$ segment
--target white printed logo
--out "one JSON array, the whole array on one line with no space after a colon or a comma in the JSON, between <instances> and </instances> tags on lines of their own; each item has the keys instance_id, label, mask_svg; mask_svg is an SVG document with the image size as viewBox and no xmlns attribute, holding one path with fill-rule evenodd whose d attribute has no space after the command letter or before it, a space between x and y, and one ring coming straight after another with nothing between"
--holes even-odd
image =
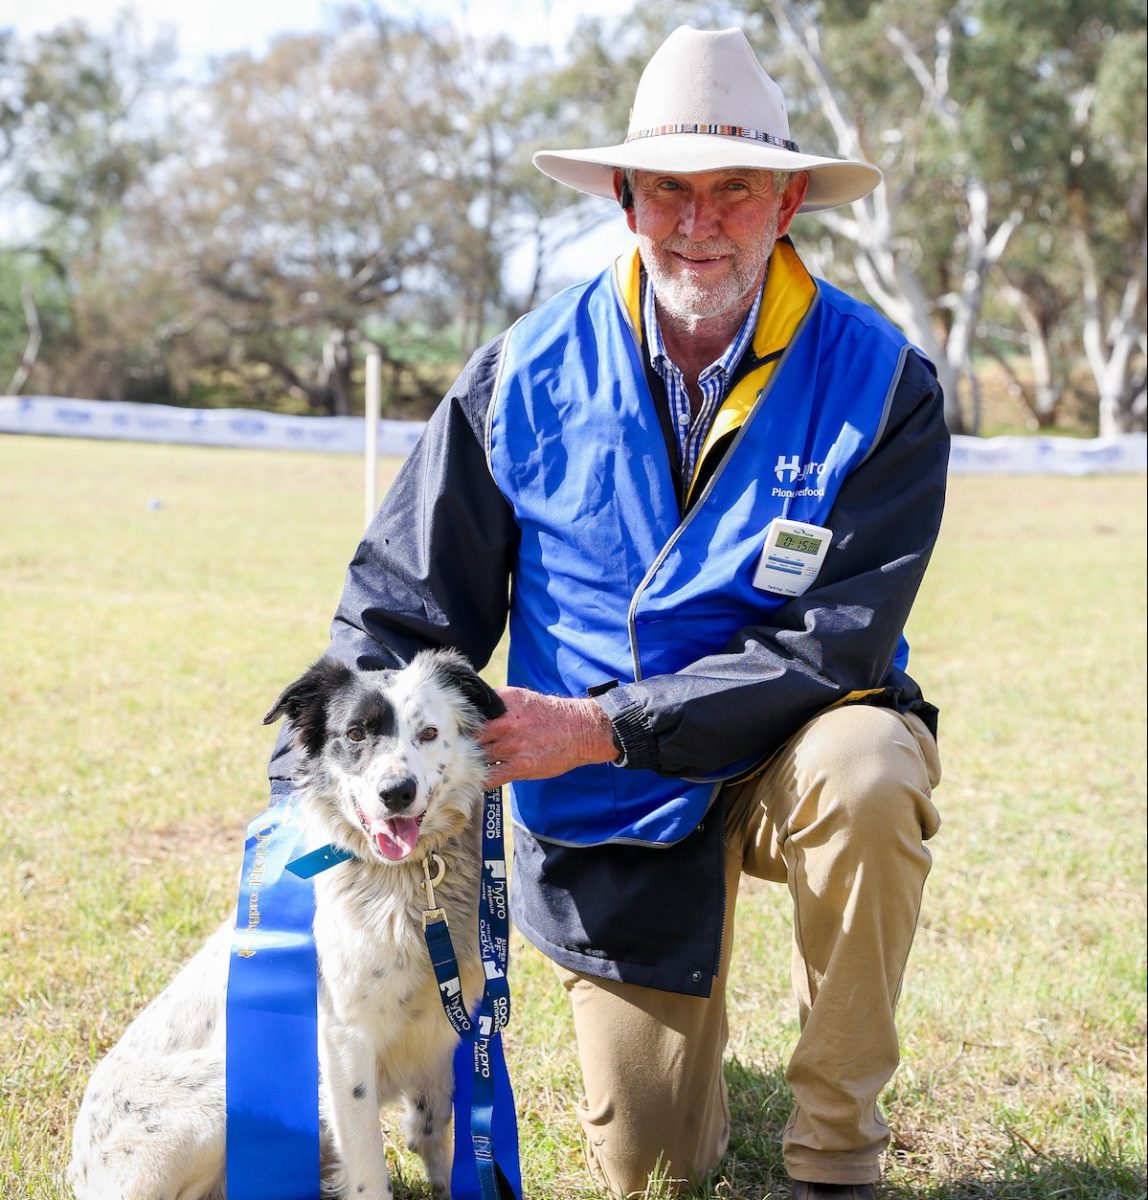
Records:
<instances>
[{"instance_id":1,"label":"white printed logo","mask_svg":"<svg viewBox=\"0 0 1148 1200\"><path fill-rule=\"evenodd\" d=\"M774 471L775 475L779 482L783 482L787 471L789 482L795 482L801 475L801 465L799 456L793 455L788 458L779 454Z\"/></svg>"},{"instance_id":2,"label":"white printed logo","mask_svg":"<svg viewBox=\"0 0 1148 1200\"><path fill-rule=\"evenodd\" d=\"M774 470L775 477L780 484L790 484L790 488L776 487L772 489L773 496L791 498L798 496L824 496L824 489L820 486L820 478L826 468L826 463L813 460L803 463L799 455L779 455Z\"/></svg>"}]
</instances>

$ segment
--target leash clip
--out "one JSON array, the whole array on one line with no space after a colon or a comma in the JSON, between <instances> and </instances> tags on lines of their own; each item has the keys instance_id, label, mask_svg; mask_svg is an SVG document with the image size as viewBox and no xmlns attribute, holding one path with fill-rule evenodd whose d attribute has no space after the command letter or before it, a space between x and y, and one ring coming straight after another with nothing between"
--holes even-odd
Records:
<instances>
[{"instance_id":1,"label":"leash clip","mask_svg":"<svg viewBox=\"0 0 1148 1200\"><path fill-rule=\"evenodd\" d=\"M445 861L436 853L432 852L423 858L422 863L424 878L423 883L426 899L426 908L423 915L424 930L431 924L438 921L447 922L445 911L437 905L434 888L442 883L446 873ZM432 877L431 862L433 858L435 869Z\"/></svg>"}]
</instances>

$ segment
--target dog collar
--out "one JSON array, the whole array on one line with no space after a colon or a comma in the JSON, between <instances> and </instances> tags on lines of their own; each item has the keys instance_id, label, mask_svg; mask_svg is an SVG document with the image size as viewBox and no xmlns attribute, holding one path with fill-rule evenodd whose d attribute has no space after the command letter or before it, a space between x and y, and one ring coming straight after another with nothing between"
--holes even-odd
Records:
<instances>
[{"instance_id":1,"label":"dog collar","mask_svg":"<svg viewBox=\"0 0 1148 1200\"><path fill-rule=\"evenodd\" d=\"M331 843L329 843L294 859L287 864L287 869L300 878L308 879L348 860L356 857L353 853Z\"/></svg>"}]
</instances>

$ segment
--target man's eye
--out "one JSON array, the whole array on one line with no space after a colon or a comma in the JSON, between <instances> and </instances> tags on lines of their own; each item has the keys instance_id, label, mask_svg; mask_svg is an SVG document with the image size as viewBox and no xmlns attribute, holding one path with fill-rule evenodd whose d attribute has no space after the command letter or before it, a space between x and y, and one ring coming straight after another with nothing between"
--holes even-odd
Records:
<instances>
[{"instance_id":1,"label":"man's eye","mask_svg":"<svg viewBox=\"0 0 1148 1200\"><path fill-rule=\"evenodd\" d=\"M428 726L421 730L417 736L417 740L421 743L429 743L434 741L439 737L439 732L437 728L432 726Z\"/></svg>"},{"instance_id":2,"label":"man's eye","mask_svg":"<svg viewBox=\"0 0 1148 1200\"><path fill-rule=\"evenodd\" d=\"M346 735L349 740L356 743L362 742L365 738L365 731L359 726L355 725L350 727L347 731Z\"/></svg>"}]
</instances>

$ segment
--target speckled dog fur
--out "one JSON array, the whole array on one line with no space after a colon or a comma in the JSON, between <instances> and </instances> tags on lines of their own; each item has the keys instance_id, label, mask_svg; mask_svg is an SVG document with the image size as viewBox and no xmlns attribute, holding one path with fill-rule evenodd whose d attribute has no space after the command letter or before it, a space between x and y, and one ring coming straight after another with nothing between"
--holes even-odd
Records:
<instances>
[{"instance_id":1,"label":"speckled dog fur","mask_svg":"<svg viewBox=\"0 0 1148 1200\"><path fill-rule=\"evenodd\" d=\"M355 858L316 877L315 938L319 962L319 1048L322 1195L357 1200L388 1200L392 1195L378 1118L380 1107L402 1100L406 1141L422 1156L436 1197L449 1197L451 1064L457 1037L443 1012L422 935L424 900L422 858L434 851L447 865L435 897L447 912L469 1006L474 1006L483 982L476 941L483 759L472 737L483 720L501 711L500 701L460 655L427 651L402 670L359 673L324 658L284 691L264 721L286 715L303 760L297 779L315 836L352 852ZM222 1200L225 1195L225 994L233 922L226 923L139 1016L92 1074L76 1124L69 1178L79 1200ZM398 848L386 829L399 829Z\"/></svg>"}]
</instances>

